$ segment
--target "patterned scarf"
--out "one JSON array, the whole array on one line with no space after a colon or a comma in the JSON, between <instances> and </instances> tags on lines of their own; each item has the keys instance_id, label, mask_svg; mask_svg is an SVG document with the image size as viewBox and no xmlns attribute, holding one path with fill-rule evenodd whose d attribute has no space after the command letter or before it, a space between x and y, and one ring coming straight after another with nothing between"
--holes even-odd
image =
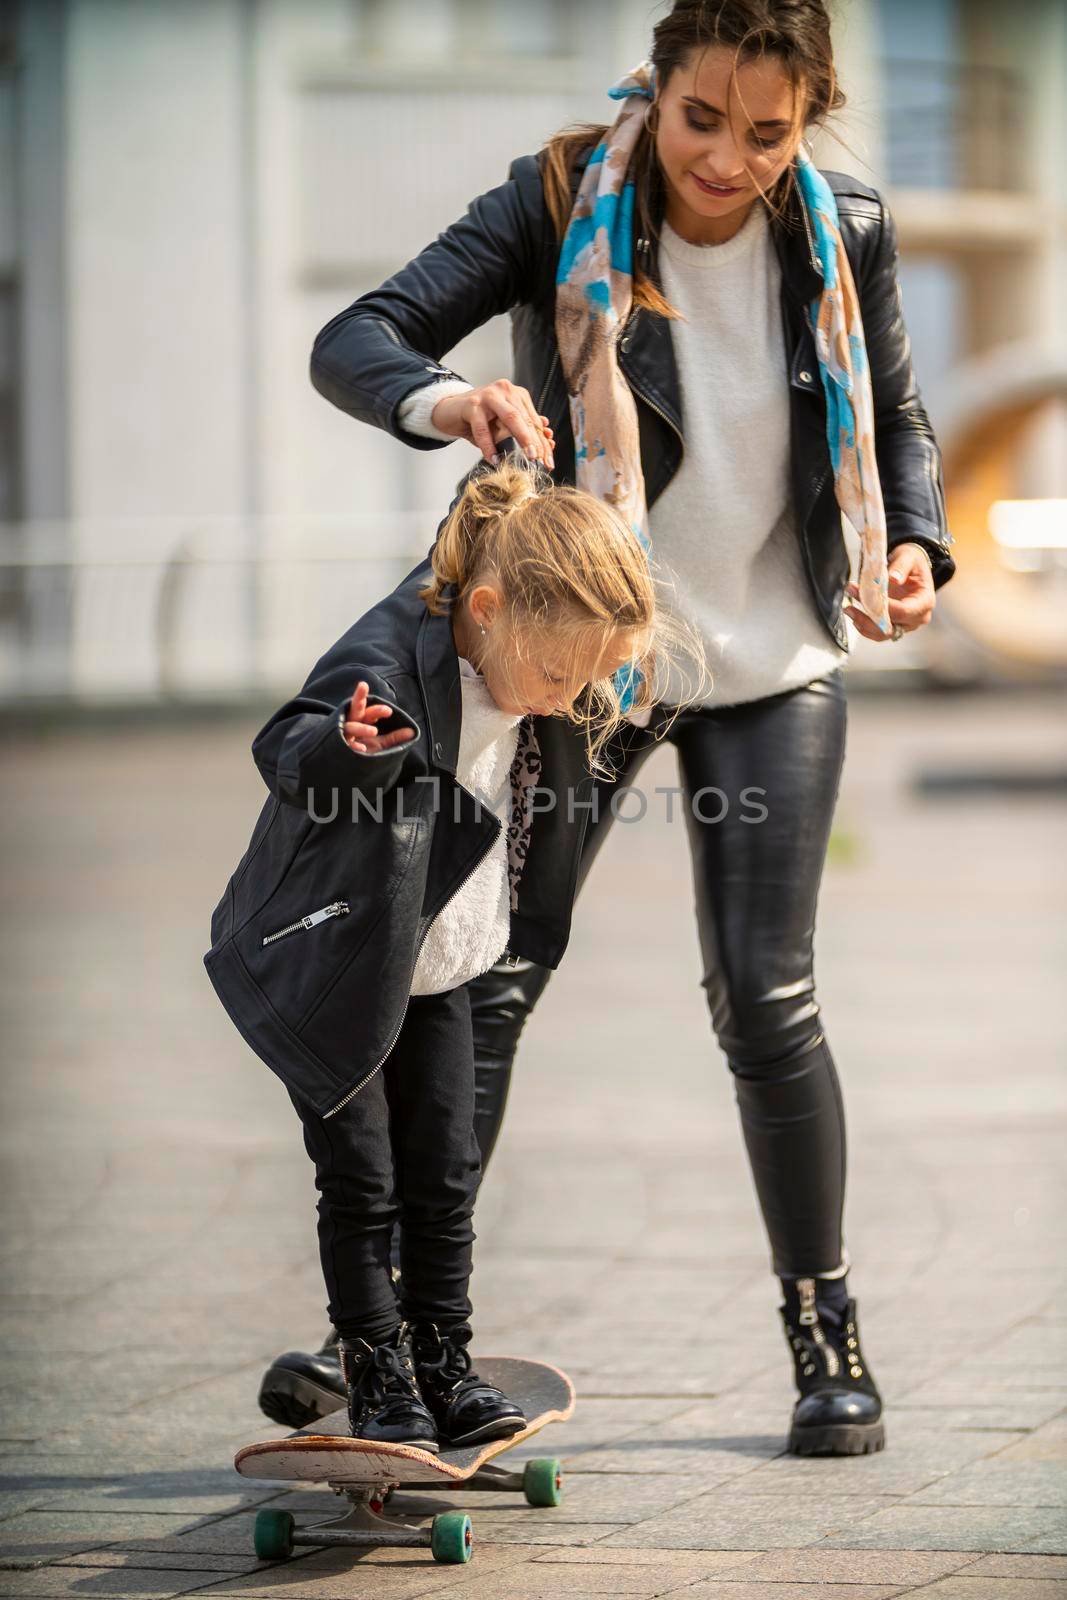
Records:
<instances>
[{"instance_id":1,"label":"patterned scarf","mask_svg":"<svg viewBox=\"0 0 1067 1600\"><path fill-rule=\"evenodd\" d=\"M635 399L617 363L616 338L632 307L634 207L634 183L629 170L649 99L654 99L654 72L646 60L608 92L622 104L617 117L585 167L562 245L557 274L556 336L570 404L578 486L609 502L622 514L647 551L650 545ZM889 633L885 515L875 457L873 399L858 297L841 237L835 199L829 185L805 154L797 153L796 174L801 201L813 230L824 289L808 309L827 407L827 434L837 502L860 538L859 590L862 607L884 633ZM615 674L623 711L631 707L639 675L633 662Z\"/></svg>"}]
</instances>

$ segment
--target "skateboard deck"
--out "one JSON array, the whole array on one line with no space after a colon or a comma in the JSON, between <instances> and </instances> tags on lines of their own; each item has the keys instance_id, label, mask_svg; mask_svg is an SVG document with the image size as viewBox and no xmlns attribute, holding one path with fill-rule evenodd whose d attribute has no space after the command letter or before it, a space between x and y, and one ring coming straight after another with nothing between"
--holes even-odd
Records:
<instances>
[{"instance_id":1,"label":"skateboard deck","mask_svg":"<svg viewBox=\"0 0 1067 1600\"><path fill-rule=\"evenodd\" d=\"M547 1364L518 1358L486 1357L474 1361L476 1373L520 1405L528 1420L525 1428L507 1438L431 1453L410 1445L388 1445L351 1437L346 1408L284 1438L251 1443L236 1454L234 1466L246 1478L390 1487L425 1486L447 1480L462 1484L498 1455L523 1443L551 1422L568 1420L573 1411L576 1396L567 1375Z\"/></svg>"},{"instance_id":2,"label":"skateboard deck","mask_svg":"<svg viewBox=\"0 0 1067 1600\"><path fill-rule=\"evenodd\" d=\"M241 1475L262 1480L325 1483L349 1502L349 1512L339 1519L298 1527L290 1511L263 1506L257 1514L254 1530L255 1553L263 1560L287 1560L295 1546L347 1546L357 1548L429 1548L436 1562L469 1562L473 1548L472 1519L462 1511L437 1514L429 1527L406 1524L386 1512L386 1504L394 1489L438 1487L520 1491L531 1506L558 1506L562 1495L562 1465L554 1458L527 1460L517 1472L498 1467L493 1459L527 1440L551 1422L569 1419L576 1399L567 1375L547 1364L519 1359L486 1357L475 1361L474 1370L520 1405L528 1420L525 1428L509 1437L434 1453L409 1445L390 1445L352 1438L346 1407L287 1437L251 1443L236 1454L234 1466Z\"/></svg>"}]
</instances>

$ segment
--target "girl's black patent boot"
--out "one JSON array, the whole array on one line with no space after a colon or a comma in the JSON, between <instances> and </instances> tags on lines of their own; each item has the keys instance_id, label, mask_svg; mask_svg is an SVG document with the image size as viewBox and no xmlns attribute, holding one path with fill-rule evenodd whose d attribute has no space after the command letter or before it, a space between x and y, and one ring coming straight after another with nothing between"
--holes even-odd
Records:
<instances>
[{"instance_id":1,"label":"girl's black patent boot","mask_svg":"<svg viewBox=\"0 0 1067 1600\"><path fill-rule=\"evenodd\" d=\"M881 1398L859 1344L856 1300L849 1298L839 1319L829 1312L819 1315L813 1277L795 1280L800 1303L795 1310L784 1304L780 1310L793 1356L799 1398L794 1410L788 1445L789 1452L801 1455L856 1455L876 1452L884 1448L885 1436Z\"/></svg>"},{"instance_id":2,"label":"girl's black patent boot","mask_svg":"<svg viewBox=\"0 0 1067 1600\"><path fill-rule=\"evenodd\" d=\"M508 1437L522 1430L527 1423L523 1411L499 1389L483 1380L473 1371L467 1344L470 1337L469 1325L440 1332L435 1324L422 1324L414 1327L413 1351L419 1388L436 1422L439 1435L452 1448Z\"/></svg>"},{"instance_id":3,"label":"girl's black patent boot","mask_svg":"<svg viewBox=\"0 0 1067 1600\"><path fill-rule=\"evenodd\" d=\"M402 1325L393 1336L374 1346L359 1338L341 1338L339 1350L342 1370L347 1385L349 1421L353 1437L387 1443L405 1443L436 1453L440 1450L437 1430L433 1417L424 1403L415 1379L410 1337L406 1325Z\"/></svg>"}]
</instances>

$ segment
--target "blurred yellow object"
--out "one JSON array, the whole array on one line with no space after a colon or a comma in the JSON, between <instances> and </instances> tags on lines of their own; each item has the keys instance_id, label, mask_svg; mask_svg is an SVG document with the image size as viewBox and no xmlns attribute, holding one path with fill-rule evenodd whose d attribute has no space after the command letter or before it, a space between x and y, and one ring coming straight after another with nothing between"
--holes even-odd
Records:
<instances>
[{"instance_id":1,"label":"blurred yellow object","mask_svg":"<svg viewBox=\"0 0 1067 1600\"><path fill-rule=\"evenodd\" d=\"M1001 348L957 374L936 420L944 457L948 521L956 542L957 574L942 596L952 622L977 646L1002 664L1040 673L1067 667L1067 499L1060 498L1067 487L1067 427L1067 365L1028 345Z\"/></svg>"},{"instance_id":2,"label":"blurred yellow object","mask_svg":"<svg viewBox=\"0 0 1067 1600\"><path fill-rule=\"evenodd\" d=\"M1007 550L1029 552L1067 548L1067 499L1048 498L1031 500L1004 500L995 502L989 509L989 528L996 542Z\"/></svg>"}]
</instances>

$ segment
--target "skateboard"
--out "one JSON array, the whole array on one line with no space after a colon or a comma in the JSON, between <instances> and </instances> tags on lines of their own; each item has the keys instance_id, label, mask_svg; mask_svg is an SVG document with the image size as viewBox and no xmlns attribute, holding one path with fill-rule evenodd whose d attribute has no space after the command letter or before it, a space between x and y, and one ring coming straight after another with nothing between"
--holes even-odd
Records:
<instances>
[{"instance_id":1,"label":"skateboard","mask_svg":"<svg viewBox=\"0 0 1067 1600\"><path fill-rule=\"evenodd\" d=\"M459 1487L521 1491L529 1504L545 1508L561 1504L562 1474L560 1461L548 1457L526 1461L519 1472L494 1465L494 1458L522 1443L550 1423L570 1418L576 1397L567 1375L547 1364L515 1358L483 1358L474 1363L478 1374L520 1404L528 1420L524 1428L510 1437L431 1453L408 1444L382 1444L351 1437L346 1408L284 1438L251 1443L236 1454L234 1466L241 1475L261 1480L324 1483L350 1503L345 1516L297 1528L291 1512L262 1508L255 1518L254 1547L260 1560L287 1560L296 1545L429 1548L436 1562L469 1562L473 1551L472 1524L468 1514L452 1511L435 1515L429 1528L407 1524L385 1513L385 1505L396 1489Z\"/></svg>"}]
</instances>

